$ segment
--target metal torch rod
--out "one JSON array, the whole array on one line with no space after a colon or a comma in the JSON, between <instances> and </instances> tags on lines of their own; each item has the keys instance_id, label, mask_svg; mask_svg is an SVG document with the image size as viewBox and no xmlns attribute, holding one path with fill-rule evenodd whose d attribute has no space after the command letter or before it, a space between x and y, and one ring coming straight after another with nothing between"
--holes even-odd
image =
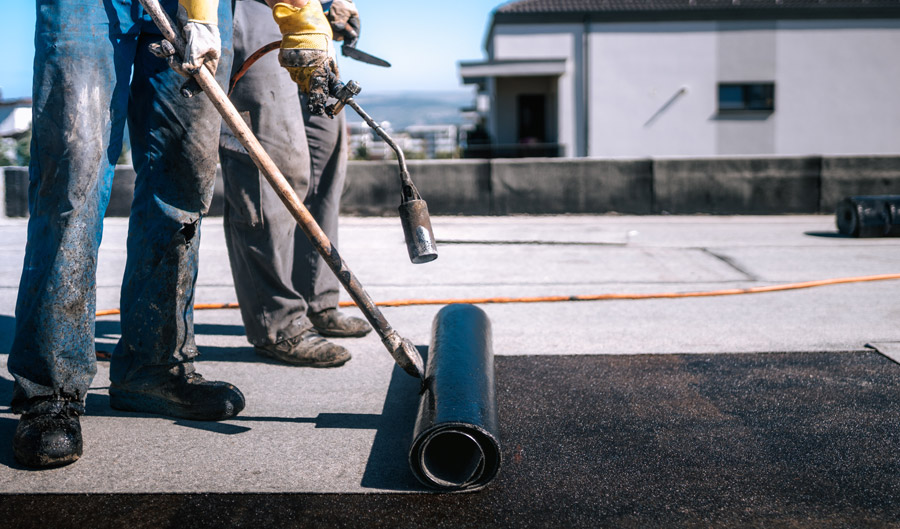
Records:
<instances>
[{"instance_id":1,"label":"metal torch rod","mask_svg":"<svg viewBox=\"0 0 900 529\"><path fill-rule=\"evenodd\" d=\"M395 331L344 261L328 238L251 131L208 69L204 66L193 76L250 156L313 245L329 266L351 297L381 338L383 343L399 366L412 376L424 378L424 364L415 347ZM160 6L158 0L139 0L162 33L163 37L172 43L176 50L183 56L185 46L182 37L174 29L174 25L168 14Z\"/></svg>"},{"instance_id":2,"label":"metal torch rod","mask_svg":"<svg viewBox=\"0 0 900 529\"><path fill-rule=\"evenodd\" d=\"M346 104L353 108L378 135L390 146L397 156L400 169L400 176L403 201L416 200L421 198L412 180L408 171L404 154L402 150L379 124L365 112L355 100L349 99Z\"/></svg>"}]
</instances>

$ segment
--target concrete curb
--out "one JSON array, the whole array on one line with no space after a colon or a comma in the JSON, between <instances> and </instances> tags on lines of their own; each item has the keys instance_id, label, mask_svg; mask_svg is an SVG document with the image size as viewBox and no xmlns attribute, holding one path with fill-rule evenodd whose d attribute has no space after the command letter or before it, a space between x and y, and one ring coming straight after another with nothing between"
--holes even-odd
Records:
<instances>
[{"instance_id":1,"label":"concrete curb","mask_svg":"<svg viewBox=\"0 0 900 529\"><path fill-rule=\"evenodd\" d=\"M445 160L409 161L409 171L433 215L580 214L616 213L635 214L774 214L833 213L838 202L849 195L900 194L900 155L892 156L777 156L629 159L549 159ZM343 214L359 216L395 216L400 199L396 161L350 162L342 207ZM28 177L27 167L5 167L1 194L5 217L27 217ZM134 185L134 170L129 166L118 166L107 216L128 216ZM222 178L219 172L209 215L222 216L224 204Z\"/></svg>"}]
</instances>

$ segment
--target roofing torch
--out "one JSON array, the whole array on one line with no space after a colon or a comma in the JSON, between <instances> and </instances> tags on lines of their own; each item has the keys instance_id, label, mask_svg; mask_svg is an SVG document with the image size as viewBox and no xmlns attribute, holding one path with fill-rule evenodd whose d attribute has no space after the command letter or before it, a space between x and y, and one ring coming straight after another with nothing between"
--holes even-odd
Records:
<instances>
[{"instance_id":1,"label":"roofing torch","mask_svg":"<svg viewBox=\"0 0 900 529\"><path fill-rule=\"evenodd\" d=\"M361 86L355 81L350 81L344 84L333 73L328 80L330 93L336 102L327 106L324 112L333 119L345 106L350 106L391 148L397 156L400 172L401 203L398 209L410 260L415 264L427 263L438 258L437 250L426 202L421 197L409 174L404 153L389 135L359 105L353 98L361 92ZM232 92L236 84L252 65L266 54L279 48L280 41L274 41L262 47L247 58L230 80L228 94ZM366 63L384 67L391 67L388 62L346 44L342 48L342 55Z\"/></svg>"},{"instance_id":2,"label":"roofing torch","mask_svg":"<svg viewBox=\"0 0 900 529\"><path fill-rule=\"evenodd\" d=\"M398 209L410 259L415 264L427 263L438 257L437 250L426 202L421 197L409 174L403 152L390 136L365 112L353 98L362 90L359 84L352 80L344 84L334 76L331 80L331 94L337 101L325 108L325 112L332 118L340 112L345 105L351 107L391 148L397 155L400 171L401 202Z\"/></svg>"}]
</instances>

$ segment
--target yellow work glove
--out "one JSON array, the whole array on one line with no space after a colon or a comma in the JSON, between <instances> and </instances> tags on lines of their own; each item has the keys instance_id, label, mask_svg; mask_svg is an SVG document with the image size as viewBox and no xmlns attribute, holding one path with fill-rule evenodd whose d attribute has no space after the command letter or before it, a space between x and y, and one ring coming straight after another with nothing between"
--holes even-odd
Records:
<instances>
[{"instance_id":1,"label":"yellow work glove","mask_svg":"<svg viewBox=\"0 0 900 529\"><path fill-rule=\"evenodd\" d=\"M215 73L220 56L221 42L218 26L218 0L179 0L179 5L177 17L185 39L185 52L182 61L182 68L192 74L198 71L204 64L208 65L211 72Z\"/></svg>"},{"instance_id":2,"label":"yellow work glove","mask_svg":"<svg viewBox=\"0 0 900 529\"><path fill-rule=\"evenodd\" d=\"M292 79L309 98L308 106L311 113L315 115L322 115L329 94L331 81L337 79L338 74L334 56L331 27L318 0L309 0L303 8L297 8L284 3L277 3L273 8L273 16L283 36L279 56L279 63L287 69Z\"/></svg>"}]
</instances>

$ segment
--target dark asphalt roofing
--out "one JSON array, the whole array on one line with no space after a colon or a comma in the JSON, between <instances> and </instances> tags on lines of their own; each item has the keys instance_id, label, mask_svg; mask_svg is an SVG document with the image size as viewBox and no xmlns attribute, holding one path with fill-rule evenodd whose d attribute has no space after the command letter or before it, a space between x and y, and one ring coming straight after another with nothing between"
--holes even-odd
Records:
<instances>
[{"instance_id":1,"label":"dark asphalt roofing","mask_svg":"<svg viewBox=\"0 0 900 529\"><path fill-rule=\"evenodd\" d=\"M504 464L497 479L481 492L457 494L181 494L157 495L0 495L0 519L9 527L404 527L865 527L900 527L900 367L877 353L827 353L605 356L500 356L495 359ZM372 460L395 461L386 467L367 469L365 480L400 491L415 487L405 459L408 446L396 437L410 431L415 412L413 405L384 406L393 417L387 430L377 432L372 451L382 453ZM387 402L414 402L415 382L395 368Z\"/></svg>"}]
</instances>

